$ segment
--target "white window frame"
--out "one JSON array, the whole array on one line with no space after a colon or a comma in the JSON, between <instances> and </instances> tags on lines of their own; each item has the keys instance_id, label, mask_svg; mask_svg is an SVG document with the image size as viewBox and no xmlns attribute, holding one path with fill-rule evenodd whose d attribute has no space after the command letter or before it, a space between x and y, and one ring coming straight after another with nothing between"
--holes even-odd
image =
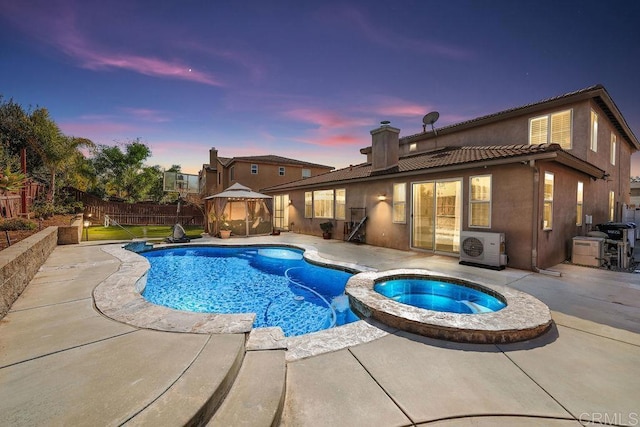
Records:
<instances>
[{"instance_id":1,"label":"white window frame","mask_svg":"<svg viewBox=\"0 0 640 427\"><path fill-rule=\"evenodd\" d=\"M568 150L572 148L573 130L573 110L569 109L561 111L547 114L542 116L534 117L529 119L529 145L549 143L558 143L564 149ZM563 134L567 131L565 128L557 129L559 122L565 115L568 115L568 143L557 142L556 135Z\"/></svg>"},{"instance_id":2,"label":"white window frame","mask_svg":"<svg viewBox=\"0 0 640 427\"><path fill-rule=\"evenodd\" d=\"M610 163L615 166L616 162L617 141L617 137L615 133L611 132L610 156Z\"/></svg>"},{"instance_id":3,"label":"white window frame","mask_svg":"<svg viewBox=\"0 0 640 427\"><path fill-rule=\"evenodd\" d=\"M335 219L342 220L346 220L346 189L342 188L335 190Z\"/></svg>"},{"instance_id":4,"label":"white window frame","mask_svg":"<svg viewBox=\"0 0 640 427\"><path fill-rule=\"evenodd\" d=\"M543 193L543 230L553 230L553 209L555 180L553 172L545 172L544 176ZM551 192L547 194L547 187L549 180L551 187ZM547 218L547 208L548 207L549 215Z\"/></svg>"},{"instance_id":5,"label":"white window frame","mask_svg":"<svg viewBox=\"0 0 640 427\"><path fill-rule=\"evenodd\" d=\"M584 199L584 184L582 181L578 181L577 186L576 210L576 226L582 226L583 222L583 215L584 209L583 211Z\"/></svg>"},{"instance_id":6,"label":"white window frame","mask_svg":"<svg viewBox=\"0 0 640 427\"><path fill-rule=\"evenodd\" d=\"M392 214L392 222L395 223L406 224L406 213L407 183L394 183L393 186Z\"/></svg>"},{"instance_id":7,"label":"white window frame","mask_svg":"<svg viewBox=\"0 0 640 427\"><path fill-rule=\"evenodd\" d=\"M469 179L469 227L480 228L491 228L492 204L492 175L490 174L485 175L471 176ZM474 199L473 183L474 179L479 179L482 178L489 178L488 189L488 193L486 198ZM477 222L477 220L473 218L474 207L480 205L488 205L488 223L484 224Z\"/></svg>"},{"instance_id":8,"label":"white window frame","mask_svg":"<svg viewBox=\"0 0 640 427\"><path fill-rule=\"evenodd\" d=\"M335 192L333 189L328 189L326 190L317 190L313 191L313 217L315 218L334 219L334 214Z\"/></svg>"},{"instance_id":9,"label":"white window frame","mask_svg":"<svg viewBox=\"0 0 640 427\"><path fill-rule=\"evenodd\" d=\"M279 176L285 176L286 171L285 167L281 166L280 166L278 170Z\"/></svg>"},{"instance_id":10,"label":"white window frame","mask_svg":"<svg viewBox=\"0 0 640 427\"><path fill-rule=\"evenodd\" d=\"M591 113L591 123L590 130L591 128L590 143L590 148L592 152L597 152L598 138L598 115L592 108Z\"/></svg>"},{"instance_id":11,"label":"white window frame","mask_svg":"<svg viewBox=\"0 0 640 427\"><path fill-rule=\"evenodd\" d=\"M259 167L258 169L258 164L251 164L251 174L253 175L257 175L258 173Z\"/></svg>"},{"instance_id":12,"label":"white window frame","mask_svg":"<svg viewBox=\"0 0 640 427\"><path fill-rule=\"evenodd\" d=\"M304 217L307 218L312 218L313 216L313 193L309 191L304 193Z\"/></svg>"}]
</instances>

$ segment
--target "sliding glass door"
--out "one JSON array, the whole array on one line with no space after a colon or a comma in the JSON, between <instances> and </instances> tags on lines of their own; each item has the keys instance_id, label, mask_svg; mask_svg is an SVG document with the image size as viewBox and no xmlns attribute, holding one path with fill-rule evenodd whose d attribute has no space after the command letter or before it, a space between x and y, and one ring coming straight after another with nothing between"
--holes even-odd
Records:
<instances>
[{"instance_id":1,"label":"sliding glass door","mask_svg":"<svg viewBox=\"0 0 640 427\"><path fill-rule=\"evenodd\" d=\"M420 249L454 253L459 252L459 247L462 211L462 180L445 180L414 183L412 187L412 247Z\"/></svg>"}]
</instances>

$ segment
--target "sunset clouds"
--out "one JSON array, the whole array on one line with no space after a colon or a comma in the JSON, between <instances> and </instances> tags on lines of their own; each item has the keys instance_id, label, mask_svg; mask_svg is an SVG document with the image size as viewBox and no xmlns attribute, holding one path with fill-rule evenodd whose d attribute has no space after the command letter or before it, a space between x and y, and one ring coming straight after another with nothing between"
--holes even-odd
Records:
<instances>
[{"instance_id":1,"label":"sunset clouds","mask_svg":"<svg viewBox=\"0 0 640 427\"><path fill-rule=\"evenodd\" d=\"M574 2L467 1L437 2L433 0L318 2L270 2L251 0L241 2L129 0L125 1L74 0L0 0L0 58L0 94L25 106L45 106L66 134L90 139L97 144L111 144L139 139L152 150L151 163L168 167L177 163L192 174L208 161L209 149L215 146L224 157L272 154L341 167L364 161L359 149L371 145L370 131L386 120L400 130L401 137L421 132L423 115L438 110L436 129L596 84L604 84L636 133L640 135L640 92L635 71L639 65L638 31L628 17L640 16L640 2L621 0L624 7L603 9L594 2L581 2L578 14ZM593 28L613 28L617 31L593 38ZM553 10L554 14L539 14L540 10Z\"/></svg>"}]
</instances>

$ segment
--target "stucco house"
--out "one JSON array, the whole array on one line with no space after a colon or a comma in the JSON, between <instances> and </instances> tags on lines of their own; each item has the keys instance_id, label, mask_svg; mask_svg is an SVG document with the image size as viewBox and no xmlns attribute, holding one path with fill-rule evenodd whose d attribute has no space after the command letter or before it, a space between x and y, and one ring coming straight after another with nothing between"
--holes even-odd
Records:
<instances>
[{"instance_id":1,"label":"stucco house","mask_svg":"<svg viewBox=\"0 0 640 427\"><path fill-rule=\"evenodd\" d=\"M304 179L332 171L334 167L312 163L274 155L235 157L220 157L215 147L209 150L209 164L204 164L198 175L200 200L204 200L208 196L220 193L234 184L239 183L254 190L262 188ZM281 222L281 218L273 218L279 222L275 226L281 228L285 228Z\"/></svg>"},{"instance_id":2,"label":"stucco house","mask_svg":"<svg viewBox=\"0 0 640 427\"><path fill-rule=\"evenodd\" d=\"M629 203L630 187L630 155L640 148L640 144L604 87L597 85L563 95L441 128L423 128L423 132L400 138L400 130L386 122L372 131L372 145L360 150L368 159L364 163L306 179L261 189L265 193L287 201L281 213L290 229L300 233L321 235L320 223L330 221L334 224L333 238L350 238L354 228L362 222L360 233L367 244L406 250L424 251L459 256L461 235L472 232L504 233L509 267L534 270L545 269L570 258L572 237L586 234L596 224L620 219L623 205ZM355 224L354 215L367 218Z\"/></svg>"}]
</instances>

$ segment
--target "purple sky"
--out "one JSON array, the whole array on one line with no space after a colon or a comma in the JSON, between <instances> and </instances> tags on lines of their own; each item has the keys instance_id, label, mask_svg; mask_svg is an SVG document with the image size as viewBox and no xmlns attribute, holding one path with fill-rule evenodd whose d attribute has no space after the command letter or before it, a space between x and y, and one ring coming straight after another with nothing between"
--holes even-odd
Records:
<instances>
[{"instance_id":1,"label":"purple sky","mask_svg":"<svg viewBox=\"0 0 640 427\"><path fill-rule=\"evenodd\" d=\"M401 129L401 137L422 131L422 115L434 110L441 112L436 128L555 96L599 83L604 84L636 135L640 137L640 1L429 1L282 1L0 0L0 93L24 106L45 106L66 134L88 138L99 144L125 143L139 137L154 153L148 165L181 165L184 172L195 173L208 161L208 150L214 145L224 157L272 154L340 167L365 161L358 149L370 145L370 131L385 119ZM640 175L640 155L632 157L632 175Z\"/></svg>"}]
</instances>

